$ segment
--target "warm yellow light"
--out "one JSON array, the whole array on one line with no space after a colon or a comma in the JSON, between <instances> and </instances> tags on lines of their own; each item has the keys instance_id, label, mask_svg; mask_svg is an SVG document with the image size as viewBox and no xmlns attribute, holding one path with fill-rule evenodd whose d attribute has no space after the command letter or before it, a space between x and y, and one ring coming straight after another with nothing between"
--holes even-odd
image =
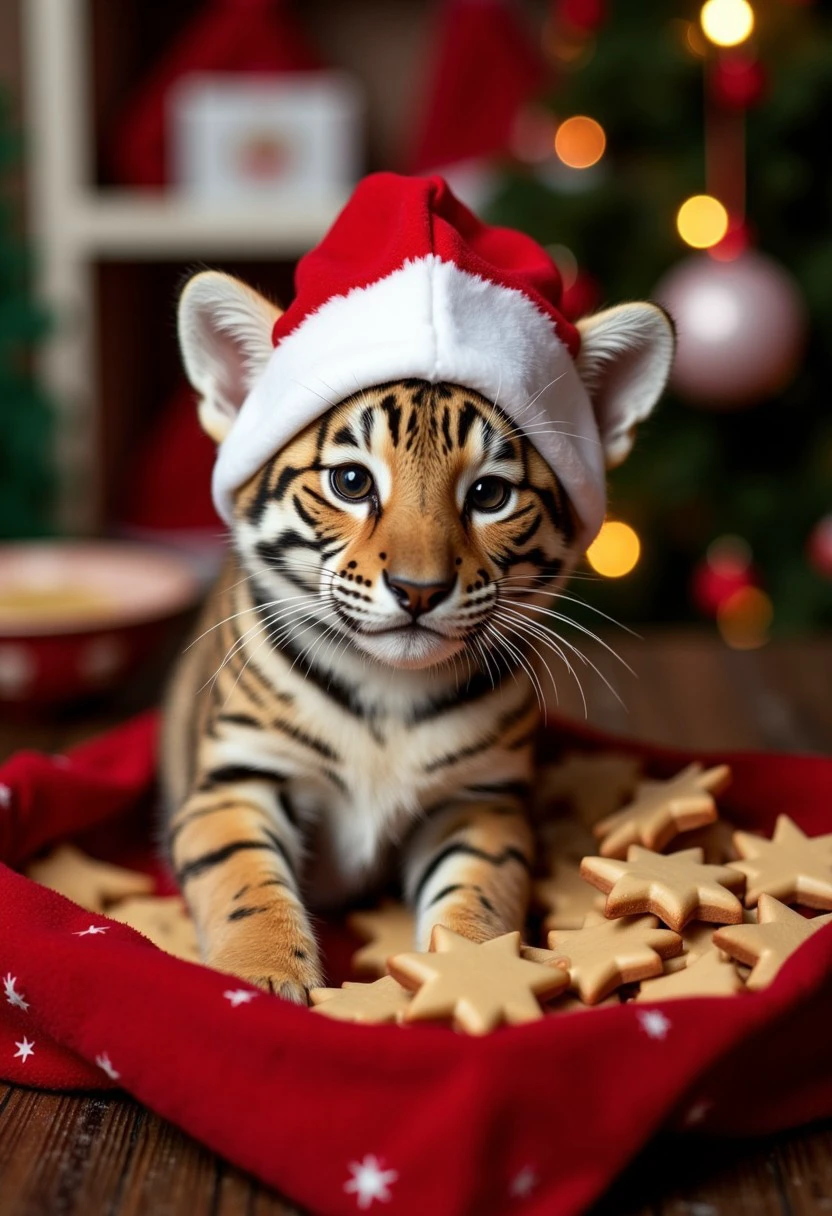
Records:
<instances>
[{"instance_id":1,"label":"warm yellow light","mask_svg":"<svg viewBox=\"0 0 832 1216\"><path fill-rule=\"evenodd\" d=\"M724 641L729 646L735 649L752 649L760 647L767 642L769 629L773 618L773 603L768 595L756 587L748 586L735 591L719 608L717 614L717 624Z\"/></svg>"},{"instance_id":2,"label":"warm yellow light","mask_svg":"<svg viewBox=\"0 0 832 1216\"><path fill-rule=\"evenodd\" d=\"M605 521L599 534L587 551L587 559L594 570L605 577L614 578L621 577L632 571L639 559L641 546L638 536L628 524L620 521Z\"/></svg>"},{"instance_id":3,"label":"warm yellow light","mask_svg":"<svg viewBox=\"0 0 832 1216\"><path fill-rule=\"evenodd\" d=\"M735 46L745 41L750 35L754 27L754 12L748 0L708 0L701 9L700 22L704 33L711 42L719 46L728 47Z\"/></svg>"},{"instance_id":4,"label":"warm yellow light","mask_svg":"<svg viewBox=\"0 0 832 1216\"><path fill-rule=\"evenodd\" d=\"M722 203L711 195L696 195L687 199L681 206L677 214L677 228L680 235L687 244L698 249L705 249L717 244L726 234L729 222L728 214Z\"/></svg>"},{"instance_id":5,"label":"warm yellow light","mask_svg":"<svg viewBox=\"0 0 832 1216\"><path fill-rule=\"evenodd\" d=\"M578 115L565 120L559 126L555 135L555 151L561 161L569 167L579 169L587 168L598 162L604 154L606 143L606 136L600 124L590 117Z\"/></svg>"}]
</instances>

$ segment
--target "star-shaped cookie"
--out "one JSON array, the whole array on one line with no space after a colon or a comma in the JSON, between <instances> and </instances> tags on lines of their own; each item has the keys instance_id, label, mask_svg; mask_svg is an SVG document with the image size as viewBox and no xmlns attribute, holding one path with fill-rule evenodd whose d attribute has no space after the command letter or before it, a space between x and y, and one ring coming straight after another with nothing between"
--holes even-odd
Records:
<instances>
[{"instance_id":1,"label":"star-shaped cookie","mask_svg":"<svg viewBox=\"0 0 832 1216\"><path fill-rule=\"evenodd\" d=\"M195 928L183 900L177 896L167 897L141 897L124 900L108 910L107 914L110 918L129 925L151 940L159 948L172 955L190 961L201 961Z\"/></svg>"},{"instance_id":2,"label":"star-shaped cookie","mask_svg":"<svg viewBox=\"0 0 832 1216\"><path fill-rule=\"evenodd\" d=\"M619 807L635 791L641 771L640 761L633 756L617 753L576 753L568 754L559 764L544 767L539 773L534 796L536 807L544 814L555 803L566 802L584 825L590 826Z\"/></svg>"},{"instance_id":3,"label":"star-shaped cookie","mask_svg":"<svg viewBox=\"0 0 832 1216\"><path fill-rule=\"evenodd\" d=\"M315 1012L340 1020L359 1023L385 1023L399 1021L413 995L390 976L385 976L372 983L359 983L347 982L340 988L314 988L310 990L310 1000Z\"/></svg>"},{"instance_id":4,"label":"star-shaped cookie","mask_svg":"<svg viewBox=\"0 0 832 1216\"><path fill-rule=\"evenodd\" d=\"M386 899L379 908L352 913L347 919L348 926L367 943L352 956L351 965L355 973L382 976L387 974L387 958L413 948L415 937L415 919L412 912L403 905Z\"/></svg>"},{"instance_id":5,"label":"star-shaped cookie","mask_svg":"<svg viewBox=\"0 0 832 1216\"><path fill-rule=\"evenodd\" d=\"M150 894L154 888L154 880L147 875L94 859L70 844L62 844L40 859L32 862L25 871L29 878L65 896L89 911L104 912L110 904L129 897Z\"/></svg>"},{"instance_id":6,"label":"star-shaped cookie","mask_svg":"<svg viewBox=\"0 0 832 1216\"><path fill-rule=\"evenodd\" d=\"M752 965L752 970L745 984L749 990L759 990L771 983L782 966L793 952L821 928L832 923L832 913L811 919L805 918L769 894L760 894L758 905L758 923L722 927L714 933L714 944L741 963Z\"/></svg>"},{"instance_id":7,"label":"star-shaped cookie","mask_svg":"<svg viewBox=\"0 0 832 1216\"><path fill-rule=\"evenodd\" d=\"M619 986L662 973L663 959L682 952L682 939L677 933L658 927L656 916L641 916L611 921L596 913L589 913L582 928L574 930L555 930L548 935L549 949L524 948L523 957L545 965L563 967L568 971L570 989L577 992L583 1002L594 1005L601 1001Z\"/></svg>"},{"instance_id":8,"label":"star-shaped cookie","mask_svg":"<svg viewBox=\"0 0 832 1216\"><path fill-rule=\"evenodd\" d=\"M690 921L697 920L736 924L742 921L743 906L733 891L744 888L744 876L729 866L702 865L702 849L690 849L666 856L633 844L628 851L627 861L601 857L585 857L581 865L581 876L607 894L605 916L614 917L648 912L658 916L677 933Z\"/></svg>"},{"instance_id":9,"label":"star-shaped cookie","mask_svg":"<svg viewBox=\"0 0 832 1216\"><path fill-rule=\"evenodd\" d=\"M742 991L744 986L733 964L721 958L719 950L713 950L689 961L687 966L645 981L635 999L638 1002L649 1002L695 996L732 996Z\"/></svg>"},{"instance_id":10,"label":"star-shaped cookie","mask_svg":"<svg viewBox=\"0 0 832 1216\"><path fill-rule=\"evenodd\" d=\"M533 888L535 902L547 912L543 927L548 931L555 928L574 929L581 928L588 912L603 910L604 899L593 886L583 879L577 866L565 863L557 863L552 876L537 881Z\"/></svg>"},{"instance_id":11,"label":"star-shaped cookie","mask_svg":"<svg viewBox=\"0 0 832 1216\"><path fill-rule=\"evenodd\" d=\"M520 957L520 933L513 932L483 943L476 943L438 924L433 930L430 953L403 953L387 961L390 974L403 985L416 991L402 1018L405 1022L433 1019L452 1020L455 1028L473 1034L487 1033L503 1023L514 1025L536 1020L545 1016L536 997L549 998L568 984L568 976L564 970L531 962Z\"/></svg>"},{"instance_id":12,"label":"star-shaped cookie","mask_svg":"<svg viewBox=\"0 0 832 1216\"><path fill-rule=\"evenodd\" d=\"M786 815L779 815L771 841L742 831L734 832L734 843L741 860L729 862L732 867L747 877L746 904L754 907L762 893L766 893L786 903L797 903L816 909L832 909L832 835L809 837Z\"/></svg>"},{"instance_id":13,"label":"star-shaped cookie","mask_svg":"<svg viewBox=\"0 0 832 1216\"><path fill-rule=\"evenodd\" d=\"M630 845L637 844L658 851L680 832L696 828L712 822L718 817L713 795L724 789L730 780L730 769L725 764L705 770L701 764L695 762L668 780L651 780L640 782L634 798L625 806L597 822L592 830L601 843L599 852L605 857L624 858Z\"/></svg>"}]
</instances>

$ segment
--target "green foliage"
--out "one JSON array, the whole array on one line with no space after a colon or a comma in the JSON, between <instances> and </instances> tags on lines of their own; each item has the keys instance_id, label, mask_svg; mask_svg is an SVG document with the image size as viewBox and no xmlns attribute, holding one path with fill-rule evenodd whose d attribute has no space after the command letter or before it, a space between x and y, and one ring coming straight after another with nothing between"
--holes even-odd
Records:
<instances>
[{"instance_id":1,"label":"green foliage","mask_svg":"<svg viewBox=\"0 0 832 1216\"><path fill-rule=\"evenodd\" d=\"M690 575L714 537L733 531L747 540L775 606L775 629L789 631L832 623L832 584L807 565L805 540L818 518L832 510L832 175L827 136L832 126L832 18L820 6L756 0L757 48L770 82L765 99L747 115L748 219L760 249L784 264L798 279L809 311L811 331L804 364L794 383L775 399L732 413L710 411L668 396L641 432L632 458L611 476L611 513L634 524L645 546L640 566L624 580L593 585L593 602L625 619L681 620L696 615L690 596ZM488 218L526 230L542 242L569 245L582 268L599 280L605 302L648 296L662 273L690 252L675 233L675 211L686 196L704 189L703 62L686 46L684 22L697 18L699 5L665 0L609 5L610 14L587 61L562 74L548 102L557 116L582 113L596 117L608 135L603 167L583 173L584 188L567 190L555 171L508 167Z\"/></svg>"},{"instance_id":2,"label":"green foliage","mask_svg":"<svg viewBox=\"0 0 832 1216\"><path fill-rule=\"evenodd\" d=\"M50 514L55 478L52 455L53 411L32 374L32 351L47 331L47 317L29 293L30 261L19 234L16 210L8 198L0 196L0 539L40 536L50 532ZM6 100L0 97L0 191L17 161L19 147Z\"/></svg>"}]
</instances>

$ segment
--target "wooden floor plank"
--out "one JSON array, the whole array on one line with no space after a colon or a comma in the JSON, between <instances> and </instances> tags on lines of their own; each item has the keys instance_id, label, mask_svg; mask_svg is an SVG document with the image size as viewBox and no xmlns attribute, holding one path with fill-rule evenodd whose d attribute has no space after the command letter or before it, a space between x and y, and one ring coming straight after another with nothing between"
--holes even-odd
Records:
<instances>
[{"instance_id":1,"label":"wooden floor plank","mask_svg":"<svg viewBox=\"0 0 832 1216\"><path fill-rule=\"evenodd\" d=\"M816 1214L832 1212L832 1129L825 1128L806 1134L792 1136L777 1144L776 1150L782 1184L794 1216L812 1216Z\"/></svg>"}]
</instances>

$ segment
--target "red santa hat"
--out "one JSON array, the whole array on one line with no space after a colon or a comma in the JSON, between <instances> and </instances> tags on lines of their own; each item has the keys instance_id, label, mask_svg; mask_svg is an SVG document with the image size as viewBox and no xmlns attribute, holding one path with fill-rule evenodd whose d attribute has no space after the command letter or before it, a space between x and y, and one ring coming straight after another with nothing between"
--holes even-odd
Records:
<instances>
[{"instance_id":1,"label":"red santa hat","mask_svg":"<svg viewBox=\"0 0 832 1216\"><path fill-rule=\"evenodd\" d=\"M581 541L588 544L602 523L605 507L605 460L620 459L630 447L632 426L651 409L662 388L672 353L672 334L664 315L649 305L625 305L602 316L588 331L595 366L579 369L581 334L560 310L561 284L557 269L545 250L524 233L485 225L461 204L440 177L417 178L380 172L363 180L323 241L298 263L295 300L273 325L271 350L262 357L238 402L223 401L224 422L208 429L221 441L213 479L214 501L222 518L231 520L234 493L285 443L333 405L364 388L408 377L462 385L498 404L524 430L563 483L578 516ZM218 354L211 349L212 333L219 348L234 328L228 302L217 295L220 289L249 293L261 329L266 302L230 279L206 272L185 289L180 312L180 337L190 380L208 402L218 380ZM590 400L589 388L600 367L612 366L626 352L610 403ZM252 364L251 317L238 327L244 357ZM633 355L633 333L639 330L646 359ZM656 359L657 339L665 345Z\"/></svg>"}]
</instances>

